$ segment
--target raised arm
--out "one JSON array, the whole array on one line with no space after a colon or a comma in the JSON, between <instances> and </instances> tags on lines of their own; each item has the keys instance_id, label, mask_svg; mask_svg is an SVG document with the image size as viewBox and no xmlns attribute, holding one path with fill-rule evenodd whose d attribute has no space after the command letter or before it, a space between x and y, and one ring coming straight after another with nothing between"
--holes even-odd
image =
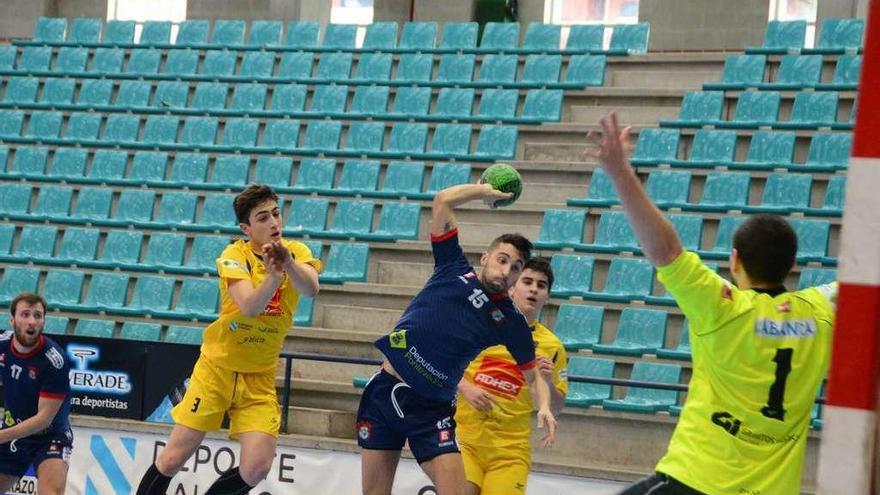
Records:
<instances>
[{"instance_id":1,"label":"raised arm","mask_svg":"<svg viewBox=\"0 0 880 495\"><path fill-rule=\"evenodd\" d=\"M599 120L603 130L601 138L596 132L590 132L587 136L594 146L586 150L584 154L597 159L610 177L619 196L629 222L638 239L646 257L656 266L664 266L675 260L682 253L683 248L674 227L650 199L646 193L629 161L629 157L632 147L629 143L630 126L620 130L616 114L612 112Z\"/></svg>"},{"instance_id":2,"label":"raised arm","mask_svg":"<svg viewBox=\"0 0 880 495\"><path fill-rule=\"evenodd\" d=\"M498 191L488 184L462 184L447 188L437 193L434 198L432 208L431 235L439 235L457 228L457 224L453 209L461 205L474 200L482 200L491 206L498 200L510 198L513 194Z\"/></svg>"}]
</instances>

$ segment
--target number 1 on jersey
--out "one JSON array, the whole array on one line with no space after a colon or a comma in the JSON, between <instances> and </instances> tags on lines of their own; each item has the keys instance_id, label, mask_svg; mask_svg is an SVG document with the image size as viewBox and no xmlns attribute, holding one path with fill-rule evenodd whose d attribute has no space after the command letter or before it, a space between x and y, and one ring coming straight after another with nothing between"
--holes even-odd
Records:
<instances>
[{"instance_id":1,"label":"number 1 on jersey","mask_svg":"<svg viewBox=\"0 0 880 495\"><path fill-rule=\"evenodd\" d=\"M791 363L794 349L790 348L782 348L777 350L776 354L773 360L776 364L775 379L770 388L767 405L761 409L761 413L766 417L784 422L785 411L783 403L787 378L791 370Z\"/></svg>"}]
</instances>

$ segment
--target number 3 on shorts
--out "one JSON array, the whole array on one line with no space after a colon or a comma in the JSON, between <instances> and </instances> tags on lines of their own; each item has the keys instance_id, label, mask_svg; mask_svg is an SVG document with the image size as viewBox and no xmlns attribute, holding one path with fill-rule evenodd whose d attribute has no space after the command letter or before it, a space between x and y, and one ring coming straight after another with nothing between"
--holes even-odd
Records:
<instances>
[{"instance_id":1,"label":"number 3 on shorts","mask_svg":"<svg viewBox=\"0 0 880 495\"><path fill-rule=\"evenodd\" d=\"M201 398L200 397L196 397L194 400L193 405L191 409L191 412L195 413L198 409L201 401Z\"/></svg>"}]
</instances>

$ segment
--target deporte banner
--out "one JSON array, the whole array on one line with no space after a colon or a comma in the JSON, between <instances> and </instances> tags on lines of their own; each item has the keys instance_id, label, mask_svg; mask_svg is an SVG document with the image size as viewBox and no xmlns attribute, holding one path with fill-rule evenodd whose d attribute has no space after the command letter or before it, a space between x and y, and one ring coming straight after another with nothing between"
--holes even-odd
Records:
<instances>
[{"instance_id":1,"label":"deporte banner","mask_svg":"<svg viewBox=\"0 0 880 495\"><path fill-rule=\"evenodd\" d=\"M66 495L134 495L140 478L163 447L166 437L154 434L112 431L103 429L75 428L74 449L68 476ZM357 495L361 493L359 455L351 453L280 446L267 479L251 491L251 495ZM183 471L174 477L167 493L171 495L202 495L219 474L239 463L238 443L219 440L206 440L196 453L186 464ZM577 478L536 473L530 476L527 495L610 495L620 490L620 484L589 481ZM397 495L436 495L436 491L414 461L405 458L398 469L393 493ZM12 492L17 495L36 495L36 484L31 476L22 479L20 490Z\"/></svg>"}]
</instances>

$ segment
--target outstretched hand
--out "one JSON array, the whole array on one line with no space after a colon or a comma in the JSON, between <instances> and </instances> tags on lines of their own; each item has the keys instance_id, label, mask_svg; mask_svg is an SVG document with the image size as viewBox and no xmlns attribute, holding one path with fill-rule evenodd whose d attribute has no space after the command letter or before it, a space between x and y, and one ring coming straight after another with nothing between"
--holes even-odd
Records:
<instances>
[{"instance_id":1,"label":"outstretched hand","mask_svg":"<svg viewBox=\"0 0 880 495\"><path fill-rule=\"evenodd\" d=\"M511 192L503 192L496 189L490 184L485 182L480 181L479 184L483 185L486 191L482 198L485 204L491 208L495 208L498 201L511 198L514 194Z\"/></svg>"},{"instance_id":2,"label":"outstretched hand","mask_svg":"<svg viewBox=\"0 0 880 495\"><path fill-rule=\"evenodd\" d=\"M587 135L587 139L591 142L592 146L586 149L583 154L584 158L591 157L596 159L610 175L630 168L629 159L633 147L629 140L629 135L632 127L628 126L620 130L616 113L612 112L599 119L602 130L601 134L591 130Z\"/></svg>"},{"instance_id":3,"label":"outstretched hand","mask_svg":"<svg viewBox=\"0 0 880 495\"><path fill-rule=\"evenodd\" d=\"M541 437L541 443L543 447L550 447L554 444L557 426L557 421L551 412L546 409L540 409L537 414L537 428L540 429L547 428L547 432Z\"/></svg>"},{"instance_id":4,"label":"outstretched hand","mask_svg":"<svg viewBox=\"0 0 880 495\"><path fill-rule=\"evenodd\" d=\"M283 275L286 265L292 261L292 255L279 241L274 241L263 245L263 256L266 265L270 272L279 276Z\"/></svg>"}]
</instances>

